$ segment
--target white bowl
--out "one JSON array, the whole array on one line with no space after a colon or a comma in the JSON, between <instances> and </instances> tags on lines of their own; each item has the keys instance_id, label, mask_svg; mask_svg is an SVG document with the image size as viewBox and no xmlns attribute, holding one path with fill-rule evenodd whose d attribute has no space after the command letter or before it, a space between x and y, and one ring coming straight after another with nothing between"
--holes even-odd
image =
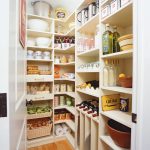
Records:
<instances>
[{"instance_id":1,"label":"white bowl","mask_svg":"<svg viewBox=\"0 0 150 150\"><path fill-rule=\"evenodd\" d=\"M33 55L34 51L32 50L27 50L27 55Z\"/></svg>"},{"instance_id":2,"label":"white bowl","mask_svg":"<svg viewBox=\"0 0 150 150\"><path fill-rule=\"evenodd\" d=\"M49 47L52 41L50 38L43 37L39 37L37 38L36 39L36 45L38 46L45 47Z\"/></svg>"},{"instance_id":3,"label":"white bowl","mask_svg":"<svg viewBox=\"0 0 150 150\"><path fill-rule=\"evenodd\" d=\"M44 21L40 19L31 19L29 20L28 21L28 29L30 29L38 31L48 31L48 22Z\"/></svg>"},{"instance_id":4,"label":"white bowl","mask_svg":"<svg viewBox=\"0 0 150 150\"><path fill-rule=\"evenodd\" d=\"M31 38L30 37L27 41L27 46L35 46L35 40Z\"/></svg>"}]
</instances>

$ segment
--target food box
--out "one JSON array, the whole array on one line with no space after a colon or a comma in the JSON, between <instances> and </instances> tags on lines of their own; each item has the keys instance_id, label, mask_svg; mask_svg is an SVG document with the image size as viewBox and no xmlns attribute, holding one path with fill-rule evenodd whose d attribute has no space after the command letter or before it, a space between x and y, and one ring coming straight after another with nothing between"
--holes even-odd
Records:
<instances>
[{"instance_id":1,"label":"food box","mask_svg":"<svg viewBox=\"0 0 150 150\"><path fill-rule=\"evenodd\" d=\"M121 7L130 2L132 0L121 0Z\"/></svg>"},{"instance_id":2,"label":"food box","mask_svg":"<svg viewBox=\"0 0 150 150\"><path fill-rule=\"evenodd\" d=\"M110 95L102 96L102 109L103 111L107 111L117 109L121 108L120 107L120 94L112 94L114 95Z\"/></svg>"},{"instance_id":3,"label":"food box","mask_svg":"<svg viewBox=\"0 0 150 150\"><path fill-rule=\"evenodd\" d=\"M105 6L102 10L102 14L101 12L102 18L103 18L107 17L110 13L110 5Z\"/></svg>"},{"instance_id":4,"label":"food box","mask_svg":"<svg viewBox=\"0 0 150 150\"><path fill-rule=\"evenodd\" d=\"M120 4L118 0L113 0L110 5L111 9L111 14L115 13L117 11L120 6Z\"/></svg>"}]
</instances>

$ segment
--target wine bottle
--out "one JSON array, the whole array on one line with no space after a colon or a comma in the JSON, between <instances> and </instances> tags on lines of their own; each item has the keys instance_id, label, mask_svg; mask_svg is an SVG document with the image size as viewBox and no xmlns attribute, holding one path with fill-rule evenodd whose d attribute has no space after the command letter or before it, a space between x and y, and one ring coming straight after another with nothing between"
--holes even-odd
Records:
<instances>
[{"instance_id":1,"label":"wine bottle","mask_svg":"<svg viewBox=\"0 0 150 150\"><path fill-rule=\"evenodd\" d=\"M113 33L113 53L118 52L120 51L120 47L118 41L118 37L119 39L120 35L117 31L117 27L115 25L113 28L114 32Z\"/></svg>"},{"instance_id":2,"label":"wine bottle","mask_svg":"<svg viewBox=\"0 0 150 150\"><path fill-rule=\"evenodd\" d=\"M106 24L106 31L103 33L102 38L102 45L103 55L109 54L113 52L113 35L109 28L109 24Z\"/></svg>"}]
</instances>

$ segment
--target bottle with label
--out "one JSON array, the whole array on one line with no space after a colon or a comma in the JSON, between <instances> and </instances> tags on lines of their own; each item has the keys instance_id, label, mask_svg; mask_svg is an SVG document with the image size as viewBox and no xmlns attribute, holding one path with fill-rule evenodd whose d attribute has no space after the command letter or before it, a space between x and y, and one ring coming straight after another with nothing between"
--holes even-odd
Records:
<instances>
[{"instance_id":1,"label":"bottle with label","mask_svg":"<svg viewBox=\"0 0 150 150\"><path fill-rule=\"evenodd\" d=\"M113 28L114 32L113 33L113 53L118 52L120 51L120 47L118 41L118 37L119 39L120 35L117 31L117 27L115 25Z\"/></svg>"},{"instance_id":2,"label":"bottle with label","mask_svg":"<svg viewBox=\"0 0 150 150\"><path fill-rule=\"evenodd\" d=\"M107 86L105 87L109 86L109 71L108 60L106 60L105 63L105 67L103 69L103 86Z\"/></svg>"},{"instance_id":3,"label":"bottle with label","mask_svg":"<svg viewBox=\"0 0 150 150\"><path fill-rule=\"evenodd\" d=\"M109 72L109 86L115 86L115 77L116 77L115 73L115 69L113 65L113 61L114 60L110 61Z\"/></svg>"},{"instance_id":4,"label":"bottle with label","mask_svg":"<svg viewBox=\"0 0 150 150\"><path fill-rule=\"evenodd\" d=\"M109 28L109 24L106 24L106 31L103 33L102 38L102 43L103 55L112 53L113 51L113 35Z\"/></svg>"}]
</instances>

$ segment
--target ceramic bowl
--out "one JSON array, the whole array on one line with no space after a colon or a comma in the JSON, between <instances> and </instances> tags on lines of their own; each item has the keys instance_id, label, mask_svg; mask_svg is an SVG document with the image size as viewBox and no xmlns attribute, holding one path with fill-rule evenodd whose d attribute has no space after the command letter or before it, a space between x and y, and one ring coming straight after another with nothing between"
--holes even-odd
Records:
<instances>
[{"instance_id":1,"label":"ceramic bowl","mask_svg":"<svg viewBox=\"0 0 150 150\"><path fill-rule=\"evenodd\" d=\"M47 31L48 29L48 22L44 21L40 19L32 19L28 20L28 29L30 29L38 31Z\"/></svg>"},{"instance_id":2,"label":"ceramic bowl","mask_svg":"<svg viewBox=\"0 0 150 150\"><path fill-rule=\"evenodd\" d=\"M107 126L108 132L115 143L117 145L123 148L130 148L131 138L131 129L111 119L109 120L108 121Z\"/></svg>"},{"instance_id":3,"label":"ceramic bowl","mask_svg":"<svg viewBox=\"0 0 150 150\"><path fill-rule=\"evenodd\" d=\"M43 37L40 37L36 38L36 45L38 46L45 47L49 47L51 45L52 41L50 38Z\"/></svg>"}]
</instances>

